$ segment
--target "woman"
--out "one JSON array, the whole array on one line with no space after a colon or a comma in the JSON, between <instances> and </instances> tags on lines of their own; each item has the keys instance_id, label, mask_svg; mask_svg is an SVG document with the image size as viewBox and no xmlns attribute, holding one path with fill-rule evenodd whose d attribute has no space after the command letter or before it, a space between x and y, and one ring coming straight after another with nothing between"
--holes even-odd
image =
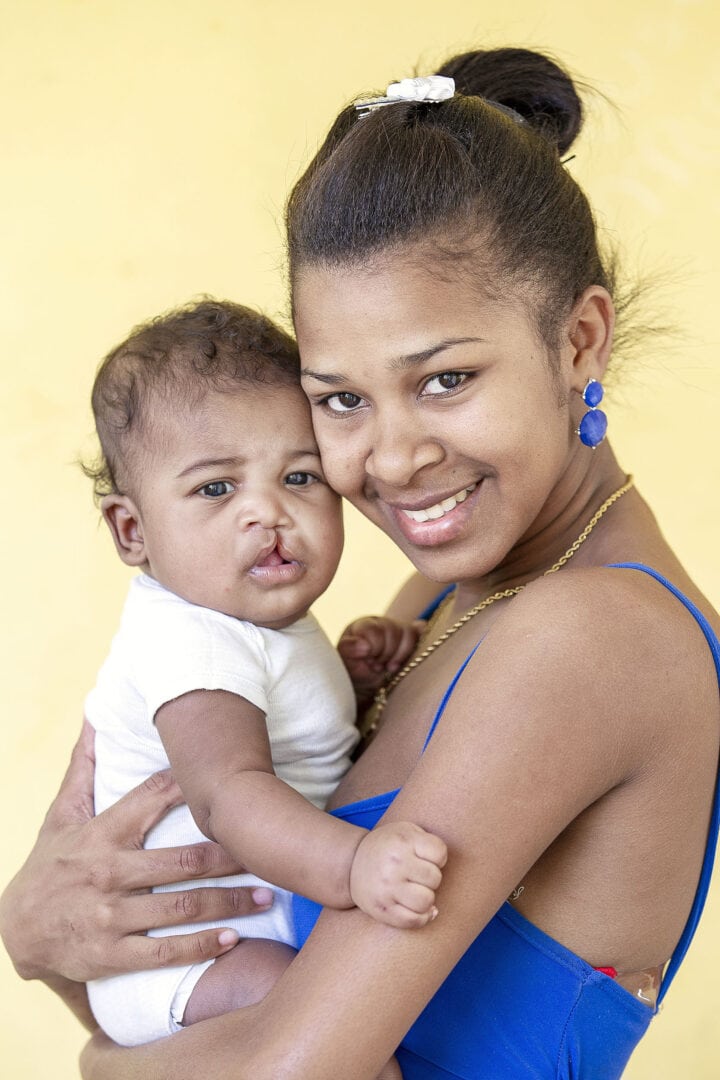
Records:
<instances>
[{"instance_id":1,"label":"woman","mask_svg":"<svg viewBox=\"0 0 720 1080\"><path fill-rule=\"evenodd\" d=\"M720 725L718 621L663 540L654 519L605 442L600 385L610 357L614 318L611 282L601 262L588 203L561 162L582 122L579 101L569 78L546 58L518 49L460 56L442 71L457 83L401 86L396 101L377 100L344 110L288 203L288 228L294 312L306 388L329 482L398 543L419 570L390 609L406 617L433 606L419 661L387 687L370 723L368 748L340 785L332 804L347 818L370 827L382 815L412 820L443 837L450 851L435 922L418 932L391 931L354 912L325 912L299 957L263 1002L129 1052L95 1037L84 1057L85 1077L239 1076L361 1080L375 1076L395 1048L406 1078L618 1077L681 960L702 907L717 831L715 796ZM104 819L67 825L74 797L87 798L85 770L77 765L37 850L4 904L7 945L23 973L45 978L67 997L70 979L157 962L153 944L126 933L175 918L160 910L156 896L127 896L131 889L179 877L169 855L158 869L131 847L173 796L142 793ZM57 921L36 944L28 928L49 885L73 927L86 909L87 956L63 946ZM191 949L212 956L220 944L206 936L169 945L172 960ZM298 930L305 935L316 914L297 901ZM438 605L435 596L448 581L457 585ZM219 911L217 895L196 900Z\"/></svg>"}]
</instances>

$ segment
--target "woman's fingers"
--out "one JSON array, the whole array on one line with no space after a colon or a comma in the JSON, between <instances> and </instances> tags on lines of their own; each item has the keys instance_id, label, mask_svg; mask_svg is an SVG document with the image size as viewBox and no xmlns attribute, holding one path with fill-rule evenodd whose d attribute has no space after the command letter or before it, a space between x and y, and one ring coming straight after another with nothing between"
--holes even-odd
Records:
<instances>
[{"instance_id":1,"label":"woman's fingers","mask_svg":"<svg viewBox=\"0 0 720 1080\"><path fill-rule=\"evenodd\" d=\"M141 935L129 935L118 941L112 957L112 963L106 973L110 975L130 970L151 970L172 966L201 963L230 951L238 942L240 935L227 927L190 934L180 934L157 937Z\"/></svg>"},{"instance_id":2,"label":"woman's fingers","mask_svg":"<svg viewBox=\"0 0 720 1080\"><path fill-rule=\"evenodd\" d=\"M108 841L113 841L119 844L141 848L146 834L169 810L185 801L169 769L152 775L95 818L94 823L97 830L103 832Z\"/></svg>"},{"instance_id":3,"label":"woman's fingers","mask_svg":"<svg viewBox=\"0 0 720 1080\"><path fill-rule=\"evenodd\" d=\"M134 934L145 930L197 922L220 922L262 912L273 905L273 893L268 887L203 887L185 890L176 890L142 894L127 901L122 912L117 912L117 918L122 919L122 925L117 929L126 934ZM217 935L217 929L209 932Z\"/></svg>"},{"instance_id":4,"label":"woman's fingers","mask_svg":"<svg viewBox=\"0 0 720 1080\"><path fill-rule=\"evenodd\" d=\"M168 848L148 849L123 852L108 870L126 891L135 891L178 882L209 878L216 878L244 872L244 868L234 860L217 844L208 841L203 843Z\"/></svg>"},{"instance_id":5,"label":"woman's fingers","mask_svg":"<svg viewBox=\"0 0 720 1080\"><path fill-rule=\"evenodd\" d=\"M98 817L93 817L93 732L85 728L74 750L70 766L26 863L8 886L0 902L0 932L19 974L26 979L63 977L77 982L130 970L139 963L144 968L221 955L237 942L236 932L212 930L171 938L144 937L146 929L204 921L223 922L237 916L266 910L272 902L272 892L266 888L201 888L197 897L190 890L150 893L154 886L237 873L241 869L215 844L208 843L172 849L143 850L143 834L183 799L169 772L156 774Z\"/></svg>"}]
</instances>

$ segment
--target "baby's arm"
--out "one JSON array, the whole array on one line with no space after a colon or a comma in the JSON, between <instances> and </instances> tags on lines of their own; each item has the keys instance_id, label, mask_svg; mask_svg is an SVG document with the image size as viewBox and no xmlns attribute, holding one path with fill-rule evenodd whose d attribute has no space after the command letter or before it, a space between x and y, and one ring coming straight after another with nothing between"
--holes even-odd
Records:
<instances>
[{"instance_id":1,"label":"baby's arm","mask_svg":"<svg viewBox=\"0 0 720 1080\"><path fill-rule=\"evenodd\" d=\"M350 675L359 703L366 703L386 681L388 676L400 670L413 654L425 623L419 620L409 622L387 617L368 616L356 620L343 631L338 643L338 651Z\"/></svg>"},{"instance_id":2,"label":"baby's arm","mask_svg":"<svg viewBox=\"0 0 720 1080\"><path fill-rule=\"evenodd\" d=\"M356 905L380 921L399 927L420 927L435 916L434 898L446 857L445 843L412 823L400 822L376 827L371 833L320 811L274 774L264 713L248 701L229 692L197 690L162 706L154 718L174 772L200 830L241 861L250 872L332 908L347 908Z\"/></svg>"}]
</instances>

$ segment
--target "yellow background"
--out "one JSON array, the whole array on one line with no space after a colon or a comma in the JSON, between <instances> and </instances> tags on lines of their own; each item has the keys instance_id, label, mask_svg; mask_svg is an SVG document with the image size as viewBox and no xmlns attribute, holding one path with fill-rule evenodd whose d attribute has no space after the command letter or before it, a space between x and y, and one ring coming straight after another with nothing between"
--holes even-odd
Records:
<instances>
[{"instance_id":1,"label":"yellow background","mask_svg":"<svg viewBox=\"0 0 720 1080\"><path fill-rule=\"evenodd\" d=\"M647 341L609 409L612 440L700 585L720 604L718 441L720 386L717 361L718 119L717 7L713 0L608 0L600 6L557 0L543 13L536 2L341 0L312 4L284 0L1 0L0 5L0 270L2 397L2 780L2 874L8 877L25 855L60 776L79 723L81 704L113 632L127 580L92 507L89 485L73 462L90 444L89 390L96 362L135 322L201 292L235 298L280 316L286 309L280 217L285 194L340 104L357 92L376 88L474 44L536 44L554 51L613 101L591 98L588 124L571 168L589 192L604 229L647 267L673 271L674 281L657 302L662 319L679 322L685 333L671 354ZM720 904L716 895L669 1001L626 1074L635 1080L707 1079L720 1075L720 1033L717 1022ZM45 988L19 982L2 955L1 1070L5 1077L71 1080L83 1035ZM344 568L317 610L333 633L352 615L381 608L406 571L402 559L372 528L353 517Z\"/></svg>"}]
</instances>

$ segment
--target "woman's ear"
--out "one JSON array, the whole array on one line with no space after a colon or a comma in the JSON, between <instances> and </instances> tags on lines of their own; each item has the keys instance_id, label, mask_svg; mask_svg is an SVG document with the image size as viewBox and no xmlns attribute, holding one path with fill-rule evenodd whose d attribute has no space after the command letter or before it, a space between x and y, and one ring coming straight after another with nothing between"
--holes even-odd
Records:
<instances>
[{"instance_id":1,"label":"woman's ear","mask_svg":"<svg viewBox=\"0 0 720 1080\"><path fill-rule=\"evenodd\" d=\"M109 528L119 555L123 562L131 566L141 566L147 562L147 553L143 533L142 521L137 506L129 496L117 494L109 494L101 500L100 506L102 514Z\"/></svg>"},{"instance_id":2,"label":"woman's ear","mask_svg":"<svg viewBox=\"0 0 720 1080\"><path fill-rule=\"evenodd\" d=\"M593 285L585 290L574 306L567 324L567 354L571 367L569 374L571 388L581 393L589 379L602 380L611 352L615 318L615 312L612 300L606 289Z\"/></svg>"}]
</instances>

